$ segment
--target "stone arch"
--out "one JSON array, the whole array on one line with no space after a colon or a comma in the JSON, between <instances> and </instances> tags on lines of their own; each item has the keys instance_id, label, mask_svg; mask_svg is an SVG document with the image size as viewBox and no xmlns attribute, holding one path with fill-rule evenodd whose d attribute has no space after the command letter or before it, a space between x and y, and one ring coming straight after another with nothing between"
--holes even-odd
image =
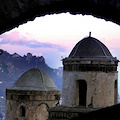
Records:
<instances>
[{"instance_id":1,"label":"stone arch","mask_svg":"<svg viewBox=\"0 0 120 120\"><path fill-rule=\"evenodd\" d=\"M112 21L120 25L120 20L118 16L120 16L120 1L118 0L75 0L77 1L69 0L70 1L66 0L32 0L34 1L28 0L0 0L0 33L6 32L7 31L23 23L25 23L30 20L32 20L37 16L43 16L43 15L56 13L69 12L72 14L81 14L92 15L99 18L103 18L103 19Z\"/></svg>"},{"instance_id":2,"label":"stone arch","mask_svg":"<svg viewBox=\"0 0 120 120\"><path fill-rule=\"evenodd\" d=\"M37 107L43 104L47 106L47 109L49 109L49 105L48 104L43 102L44 103L40 103L36 108L37 110Z\"/></svg>"},{"instance_id":3,"label":"stone arch","mask_svg":"<svg viewBox=\"0 0 120 120\"><path fill-rule=\"evenodd\" d=\"M7 108L7 113L12 111L13 108L12 107L11 102L9 102Z\"/></svg>"},{"instance_id":4,"label":"stone arch","mask_svg":"<svg viewBox=\"0 0 120 120\"><path fill-rule=\"evenodd\" d=\"M39 104L36 108L35 113L35 120L47 120L48 118L48 110L49 106L45 103L43 103Z\"/></svg>"},{"instance_id":5,"label":"stone arch","mask_svg":"<svg viewBox=\"0 0 120 120\"><path fill-rule=\"evenodd\" d=\"M27 113L27 109L28 109L24 103L23 102L19 102L17 105L17 109L16 112L17 110L17 115L20 117L25 117Z\"/></svg>"}]
</instances>

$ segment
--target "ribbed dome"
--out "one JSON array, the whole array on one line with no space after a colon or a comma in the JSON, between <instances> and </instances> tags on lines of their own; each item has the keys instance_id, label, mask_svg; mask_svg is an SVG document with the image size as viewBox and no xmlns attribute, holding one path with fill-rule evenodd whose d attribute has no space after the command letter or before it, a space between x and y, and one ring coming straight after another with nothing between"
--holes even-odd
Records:
<instances>
[{"instance_id":1,"label":"ribbed dome","mask_svg":"<svg viewBox=\"0 0 120 120\"><path fill-rule=\"evenodd\" d=\"M52 90L57 89L55 85L49 76L43 71L39 69L35 68L33 69L31 69L26 72L16 81L12 87L12 89L16 89L27 90Z\"/></svg>"},{"instance_id":2,"label":"ribbed dome","mask_svg":"<svg viewBox=\"0 0 120 120\"><path fill-rule=\"evenodd\" d=\"M102 58L111 59L113 58L110 52L106 46L101 42L98 40L94 38L89 36L89 37L83 39L76 44L69 56L69 58Z\"/></svg>"}]
</instances>

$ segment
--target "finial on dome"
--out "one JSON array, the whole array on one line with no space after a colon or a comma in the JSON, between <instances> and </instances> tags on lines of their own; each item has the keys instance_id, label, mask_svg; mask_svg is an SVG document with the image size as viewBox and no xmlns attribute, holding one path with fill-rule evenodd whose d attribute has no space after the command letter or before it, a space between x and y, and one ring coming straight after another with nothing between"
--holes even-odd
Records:
<instances>
[{"instance_id":1,"label":"finial on dome","mask_svg":"<svg viewBox=\"0 0 120 120\"><path fill-rule=\"evenodd\" d=\"M91 37L91 32L89 32L89 37Z\"/></svg>"}]
</instances>

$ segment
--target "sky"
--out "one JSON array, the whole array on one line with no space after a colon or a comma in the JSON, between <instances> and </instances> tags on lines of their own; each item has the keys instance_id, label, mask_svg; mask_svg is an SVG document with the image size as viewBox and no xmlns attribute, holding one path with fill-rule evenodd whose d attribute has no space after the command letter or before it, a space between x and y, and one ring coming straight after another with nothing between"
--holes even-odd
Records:
<instances>
[{"instance_id":1,"label":"sky","mask_svg":"<svg viewBox=\"0 0 120 120\"><path fill-rule=\"evenodd\" d=\"M104 19L99 19L92 16L77 14L79 15L72 15L68 13L63 13L59 14L47 15L42 17L38 17L33 21L29 21L26 23L5 33L1 35L0 36L0 49L7 51L11 54L15 53L15 52L22 56L27 54L28 53L32 53L33 55L40 56L44 56L46 63L52 68L57 68L63 65L61 60L69 55L72 49L75 45L78 42L85 37L89 36L89 32L91 32L91 36L96 38L105 44L109 49L113 56L118 58L119 60L120 58L120 54L119 56L120 50L120 26L116 24L109 21L105 21Z\"/></svg>"},{"instance_id":2,"label":"sky","mask_svg":"<svg viewBox=\"0 0 120 120\"><path fill-rule=\"evenodd\" d=\"M2 49L10 53L11 54L15 53L15 52L22 56L27 54L28 53L32 53L32 55L40 56L44 57L47 64L52 68L57 68L62 66L62 62L61 60L69 55L71 51L76 44L78 42L85 37L89 37L89 32L91 32L91 36L96 38L105 44L108 48L114 57L117 57L120 61L120 26L116 24L109 21L106 21L103 19L96 18L92 16L88 15L84 15L84 16L80 14L76 15L72 15L69 13L60 13L62 14L45 15L47 16L40 17L36 17L34 21L29 21L26 23L5 33L1 35L0 36L0 49ZM118 75L119 79L119 94L120 92L120 72L119 73ZM120 67L120 65L119 64L118 71L120 71Z\"/></svg>"}]
</instances>

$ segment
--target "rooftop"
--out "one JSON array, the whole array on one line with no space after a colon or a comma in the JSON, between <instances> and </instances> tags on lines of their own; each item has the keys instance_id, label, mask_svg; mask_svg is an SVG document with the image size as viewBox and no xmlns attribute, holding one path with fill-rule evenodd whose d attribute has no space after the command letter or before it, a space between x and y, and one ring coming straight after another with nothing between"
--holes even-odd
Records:
<instances>
[{"instance_id":1,"label":"rooftop","mask_svg":"<svg viewBox=\"0 0 120 120\"><path fill-rule=\"evenodd\" d=\"M104 59L108 59L106 60L111 59L109 60L113 59L111 60L115 59L111 54L108 48L101 42L95 38L94 38L90 36L88 37L83 39L77 43L71 52L68 58L93 58L102 59L100 58Z\"/></svg>"},{"instance_id":2,"label":"rooftop","mask_svg":"<svg viewBox=\"0 0 120 120\"><path fill-rule=\"evenodd\" d=\"M27 90L58 90L55 85L51 78L43 71L37 68L32 68L34 69L31 69L24 73L14 84L11 88L12 89Z\"/></svg>"}]
</instances>

